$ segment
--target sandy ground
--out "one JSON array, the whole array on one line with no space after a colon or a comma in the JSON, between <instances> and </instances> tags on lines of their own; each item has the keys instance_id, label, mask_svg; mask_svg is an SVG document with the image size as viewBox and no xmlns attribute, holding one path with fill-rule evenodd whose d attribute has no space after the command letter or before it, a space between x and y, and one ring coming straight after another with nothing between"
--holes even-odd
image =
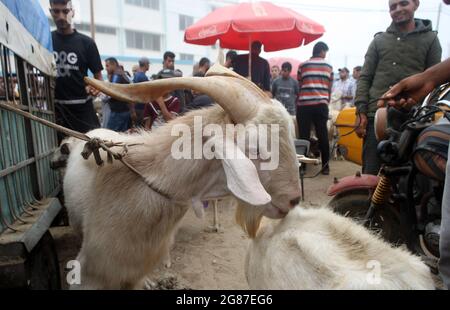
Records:
<instances>
[{"instance_id":1,"label":"sandy ground","mask_svg":"<svg viewBox=\"0 0 450 310\"><path fill-rule=\"evenodd\" d=\"M219 207L219 221L221 229L218 233L210 231L209 226L213 225L213 207L207 207L204 219L198 219L192 210L188 212L182 221L176 237L175 243L171 252L172 262L171 268L167 268L162 265L152 275L153 283L148 287L154 289L211 289L244 290L248 289L244 272L244 259L249 240L234 221L234 208L225 201ZM327 203L331 199L326 194L328 187L332 184L335 177L339 178L356 173L360 167L345 161L334 161L331 166L331 172L329 176L320 175L316 179L305 179L305 205L312 206L320 206ZM51 228L55 239L61 267L61 273L63 281L63 287L68 288L65 283L66 273L64 269L68 261L74 259L79 249L79 242L69 227ZM319 168L314 166L309 166L306 175L314 175Z\"/></svg>"}]
</instances>

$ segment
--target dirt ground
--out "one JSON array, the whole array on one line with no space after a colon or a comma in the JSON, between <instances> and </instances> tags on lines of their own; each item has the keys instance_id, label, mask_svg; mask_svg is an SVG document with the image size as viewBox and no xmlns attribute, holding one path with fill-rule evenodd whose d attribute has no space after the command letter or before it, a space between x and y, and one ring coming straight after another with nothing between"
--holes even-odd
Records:
<instances>
[{"instance_id":1,"label":"dirt ground","mask_svg":"<svg viewBox=\"0 0 450 310\"><path fill-rule=\"evenodd\" d=\"M220 229L218 233L210 231L209 227L213 224L213 206L209 206L206 210L204 219L198 219L192 209L188 212L182 221L176 237L175 244L171 252L172 265L170 269L162 265L152 275L153 282L149 282L148 289L181 289L244 290L248 289L244 271L244 259L249 240L234 221L234 208L224 202L218 206ZM328 187L332 184L335 177L339 178L356 173L360 167L346 161L334 161L331 165L331 172L329 176L319 175L316 179L305 179L305 202L301 203L310 206L320 206L327 203L331 199L326 194ZM79 249L79 241L69 227L52 228L52 234L55 239L61 267L61 274L63 281L63 287L68 288L65 283L66 273L64 269L68 261L75 258ZM320 168L316 166L309 166L306 175L315 175Z\"/></svg>"}]
</instances>

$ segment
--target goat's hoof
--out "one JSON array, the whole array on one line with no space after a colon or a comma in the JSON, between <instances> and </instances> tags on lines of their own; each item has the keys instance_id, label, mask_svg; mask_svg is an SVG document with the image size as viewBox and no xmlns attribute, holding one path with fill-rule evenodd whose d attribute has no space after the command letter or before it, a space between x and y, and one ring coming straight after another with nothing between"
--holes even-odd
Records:
<instances>
[{"instance_id":1,"label":"goat's hoof","mask_svg":"<svg viewBox=\"0 0 450 310\"><path fill-rule=\"evenodd\" d=\"M167 260L164 264L164 265L166 269L170 269L172 265L170 259L168 262Z\"/></svg>"}]
</instances>

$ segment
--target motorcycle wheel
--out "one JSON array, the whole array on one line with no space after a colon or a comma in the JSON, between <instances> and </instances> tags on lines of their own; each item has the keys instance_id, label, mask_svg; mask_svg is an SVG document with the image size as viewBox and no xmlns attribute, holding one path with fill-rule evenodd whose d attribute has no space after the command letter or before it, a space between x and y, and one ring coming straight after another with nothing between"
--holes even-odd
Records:
<instances>
[{"instance_id":1,"label":"motorcycle wheel","mask_svg":"<svg viewBox=\"0 0 450 310\"><path fill-rule=\"evenodd\" d=\"M330 201L329 206L337 213L354 220L361 225L370 205L370 193L366 190L358 190L356 191L350 191L338 194ZM402 242L400 235L400 223L399 214L396 209L392 204L389 203L381 208L376 208L372 221L367 225L370 230L376 234L380 235L387 241L395 245L400 245Z\"/></svg>"}]
</instances>

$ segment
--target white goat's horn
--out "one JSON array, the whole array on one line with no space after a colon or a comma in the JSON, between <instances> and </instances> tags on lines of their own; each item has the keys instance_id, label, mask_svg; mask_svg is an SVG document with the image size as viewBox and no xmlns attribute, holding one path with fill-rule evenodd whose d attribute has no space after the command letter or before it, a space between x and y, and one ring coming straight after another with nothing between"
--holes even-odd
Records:
<instances>
[{"instance_id":1,"label":"white goat's horn","mask_svg":"<svg viewBox=\"0 0 450 310\"><path fill-rule=\"evenodd\" d=\"M191 89L208 95L224 109L235 123L244 123L256 115L259 107L259 102L270 103L270 99L254 84L230 70L219 65L214 65L208 72L206 77L201 78L193 77L173 78L135 84L113 84L96 80L91 78L85 78L86 83L91 86L116 99L130 103L149 102L158 98L167 93L177 89Z\"/></svg>"}]
</instances>

